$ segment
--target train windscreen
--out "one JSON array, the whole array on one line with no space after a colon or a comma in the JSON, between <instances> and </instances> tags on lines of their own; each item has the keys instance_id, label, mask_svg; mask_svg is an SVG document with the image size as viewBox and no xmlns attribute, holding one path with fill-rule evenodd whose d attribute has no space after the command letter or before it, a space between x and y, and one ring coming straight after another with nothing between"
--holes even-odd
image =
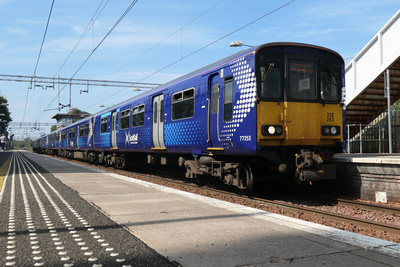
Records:
<instances>
[{"instance_id":1,"label":"train windscreen","mask_svg":"<svg viewBox=\"0 0 400 267\"><path fill-rule=\"evenodd\" d=\"M282 47L279 53L277 48L271 52L266 49L262 50L257 53L257 73L258 99L266 101L297 101L304 102L339 103L341 99L342 81L342 67L340 58L325 51L316 53L318 50L310 48L298 49L298 54L292 52L287 54Z\"/></svg>"},{"instance_id":2,"label":"train windscreen","mask_svg":"<svg viewBox=\"0 0 400 267\"><path fill-rule=\"evenodd\" d=\"M288 74L289 78L289 94L292 99L297 100L312 100L316 99L317 95L316 88L316 62L303 60L289 60L289 70Z\"/></svg>"}]
</instances>

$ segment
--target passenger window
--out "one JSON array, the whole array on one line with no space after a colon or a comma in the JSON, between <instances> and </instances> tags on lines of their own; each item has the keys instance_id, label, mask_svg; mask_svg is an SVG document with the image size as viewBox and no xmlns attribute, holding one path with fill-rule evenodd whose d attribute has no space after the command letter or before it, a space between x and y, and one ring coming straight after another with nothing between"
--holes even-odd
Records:
<instances>
[{"instance_id":1,"label":"passenger window","mask_svg":"<svg viewBox=\"0 0 400 267\"><path fill-rule=\"evenodd\" d=\"M220 87L218 82L217 82L212 85L212 100L211 104L212 108L212 113L214 113L214 114L218 112L218 107L219 93L219 89Z\"/></svg>"},{"instance_id":2,"label":"passenger window","mask_svg":"<svg viewBox=\"0 0 400 267\"><path fill-rule=\"evenodd\" d=\"M85 124L84 133L85 136L88 136L89 132L89 124Z\"/></svg>"},{"instance_id":3,"label":"passenger window","mask_svg":"<svg viewBox=\"0 0 400 267\"><path fill-rule=\"evenodd\" d=\"M80 130L79 135L80 137L84 136L84 125L80 125L79 128L80 126Z\"/></svg>"},{"instance_id":4,"label":"passenger window","mask_svg":"<svg viewBox=\"0 0 400 267\"><path fill-rule=\"evenodd\" d=\"M158 105L154 105L153 110L154 108L153 115L154 119L153 117L153 123L157 123L157 119L158 109Z\"/></svg>"},{"instance_id":5,"label":"passenger window","mask_svg":"<svg viewBox=\"0 0 400 267\"><path fill-rule=\"evenodd\" d=\"M75 136L75 128L71 128L70 130L69 128L69 138L74 138Z\"/></svg>"},{"instance_id":6,"label":"passenger window","mask_svg":"<svg viewBox=\"0 0 400 267\"><path fill-rule=\"evenodd\" d=\"M233 78L231 77L226 79L225 78L224 87L224 112L223 117L224 121L231 121L233 117L233 104L232 106L233 100Z\"/></svg>"},{"instance_id":7,"label":"passenger window","mask_svg":"<svg viewBox=\"0 0 400 267\"><path fill-rule=\"evenodd\" d=\"M163 122L163 117L164 109L163 111L164 105L164 100L161 100L160 105L161 106L160 109L160 122Z\"/></svg>"},{"instance_id":8,"label":"passenger window","mask_svg":"<svg viewBox=\"0 0 400 267\"><path fill-rule=\"evenodd\" d=\"M126 110L121 112L120 117L120 128L122 129L126 129L130 127L130 117L131 113L130 109L128 109Z\"/></svg>"},{"instance_id":9,"label":"passenger window","mask_svg":"<svg viewBox=\"0 0 400 267\"><path fill-rule=\"evenodd\" d=\"M143 105L133 108L132 123L132 127L135 127L144 125L144 115L145 107L146 106Z\"/></svg>"},{"instance_id":10,"label":"passenger window","mask_svg":"<svg viewBox=\"0 0 400 267\"><path fill-rule=\"evenodd\" d=\"M107 132L107 117L105 117L101 119L101 127L100 132L103 133Z\"/></svg>"},{"instance_id":11,"label":"passenger window","mask_svg":"<svg viewBox=\"0 0 400 267\"><path fill-rule=\"evenodd\" d=\"M194 88L190 88L190 89L174 94L172 98L172 119L175 120L187 118L190 118L194 116Z\"/></svg>"}]
</instances>

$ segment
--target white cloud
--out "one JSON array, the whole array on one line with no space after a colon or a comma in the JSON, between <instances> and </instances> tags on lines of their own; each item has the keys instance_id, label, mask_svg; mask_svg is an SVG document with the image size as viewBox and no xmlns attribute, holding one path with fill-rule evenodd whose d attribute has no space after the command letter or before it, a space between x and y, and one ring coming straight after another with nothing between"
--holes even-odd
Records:
<instances>
[{"instance_id":1,"label":"white cloud","mask_svg":"<svg viewBox=\"0 0 400 267\"><path fill-rule=\"evenodd\" d=\"M9 33L13 35L15 35L19 37L27 37L31 34L29 32L26 28L16 27L6 27L5 30Z\"/></svg>"}]
</instances>

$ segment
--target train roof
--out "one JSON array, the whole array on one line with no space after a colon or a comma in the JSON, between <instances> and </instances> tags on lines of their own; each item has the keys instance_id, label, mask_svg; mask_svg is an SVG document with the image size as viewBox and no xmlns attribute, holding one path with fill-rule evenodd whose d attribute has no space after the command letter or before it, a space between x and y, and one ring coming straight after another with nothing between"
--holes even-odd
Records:
<instances>
[{"instance_id":1,"label":"train roof","mask_svg":"<svg viewBox=\"0 0 400 267\"><path fill-rule=\"evenodd\" d=\"M115 107L128 103L133 100L147 95L153 94L158 91L161 91L168 88L170 86L180 82L184 81L190 77L198 75L203 75L208 72L232 61L233 60L251 53L256 53L260 49L265 47L274 46L300 46L314 48L327 51L341 57L336 51L320 46L302 43L290 42L274 42L270 43L266 43L261 45L254 46L231 55L220 60L212 63L206 66L179 77L175 79L161 85L151 90L147 91L132 97L119 103L105 109L95 114L111 111L115 109Z\"/></svg>"},{"instance_id":2,"label":"train roof","mask_svg":"<svg viewBox=\"0 0 400 267\"><path fill-rule=\"evenodd\" d=\"M302 43L290 42L271 42L251 47L247 49L242 50L238 52L213 63L172 80L153 89L142 93L109 107L94 114L92 116L96 116L115 110L116 107L126 104L136 99L138 99L147 95L151 95L158 91L161 91L166 89L170 86L175 84L186 80L190 77L199 75L203 75L216 69L236 59L252 53L256 53L260 49L265 47L278 46L297 46L308 47L326 51L335 54L341 58L340 54L333 50L320 46ZM65 129L78 124L85 120L89 119L91 116L75 122L69 125L57 130L52 133Z\"/></svg>"}]
</instances>

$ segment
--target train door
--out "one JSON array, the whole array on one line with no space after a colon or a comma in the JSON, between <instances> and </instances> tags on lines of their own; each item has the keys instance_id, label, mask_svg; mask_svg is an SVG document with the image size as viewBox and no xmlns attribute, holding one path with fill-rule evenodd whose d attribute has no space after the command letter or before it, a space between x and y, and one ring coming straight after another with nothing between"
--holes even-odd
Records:
<instances>
[{"instance_id":1,"label":"train door","mask_svg":"<svg viewBox=\"0 0 400 267\"><path fill-rule=\"evenodd\" d=\"M210 77L209 84L209 91L210 97L209 106L210 104L209 111L209 123L208 127L209 131L209 135L208 139L210 147L221 147L220 131L222 120L222 114L221 109L222 111L223 91L223 79L217 74Z\"/></svg>"},{"instance_id":2,"label":"train door","mask_svg":"<svg viewBox=\"0 0 400 267\"><path fill-rule=\"evenodd\" d=\"M77 137L76 141L77 139L76 145L77 143L77 148L79 149L81 145L80 138L80 137L84 135L81 134L81 127L83 126L78 124L77 127L77 131L76 135Z\"/></svg>"},{"instance_id":3,"label":"train door","mask_svg":"<svg viewBox=\"0 0 400 267\"><path fill-rule=\"evenodd\" d=\"M164 141L163 131L164 103L164 99L163 94L159 95L158 95L153 98L153 119L152 136L153 140L154 148L165 148Z\"/></svg>"},{"instance_id":4,"label":"train door","mask_svg":"<svg viewBox=\"0 0 400 267\"><path fill-rule=\"evenodd\" d=\"M88 148L92 149L93 147L94 137L93 139L94 127L94 117L92 117L89 119L88 132L88 141L87 139L88 144Z\"/></svg>"},{"instance_id":5,"label":"train door","mask_svg":"<svg viewBox=\"0 0 400 267\"><path fill-rule=\"evenodd\" d=\"M113 111L111 115L111 148L117 148L117 133L118 129L117 120L117 116L118 112L117 111Z\"/></svg>"}]
</instances>

